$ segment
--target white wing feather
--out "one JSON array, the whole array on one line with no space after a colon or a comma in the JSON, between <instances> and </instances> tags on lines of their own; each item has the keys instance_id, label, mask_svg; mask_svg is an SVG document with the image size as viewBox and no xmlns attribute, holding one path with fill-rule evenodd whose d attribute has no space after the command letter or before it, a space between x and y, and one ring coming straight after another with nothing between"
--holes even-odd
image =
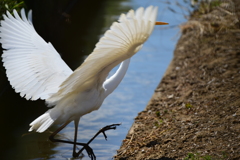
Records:
<instances>
[{"instance_id":1,"label":"white wing feather","mask_svg":"<svg viewBox=\"0 0 240 160\"><path fill-rule=\"evenodd\" d=\"M50 95L57 92L61 83L72 73L72 71L61 58L60 56L54 48L51 43L47 43L38 35L33 26L31 19L32 15L29 11L28 18L26 18L25 12L22 8L21 13L21 18L18 14L14 9L14 18L8 11L6 15L8 16L4 15L4 19L5 20L1 21L0 34L2 46L5 49L2 58L8 79L10 83L16 92L20 92L20 95L25 98L35 100L39 98L43 99L47 99Z\"/></svg>"},{"instance_id":2,"label":"white wing feather","mask_svg":"<svg viewBox=\"0 0 240 160\"><path fill-rule=\"evenodd\" d=\"M133 10L131 10L126 15L122 14L119 19L119 23L114 22L111 27L104 35L96 45L94 50L88 57L81 66L74 71L61 85L59 91L46 100L48 104L53 105L59 100L72 94L82 92L92 88L93 86L102 85L108 75L109 71L121 62L133 56L141 47L143 43L147 40L151 33L154 27L156 20L157 11L157 7L149 6L144 12L144 8L139 8L135 14Z\"/></svg>"}]
</instances>

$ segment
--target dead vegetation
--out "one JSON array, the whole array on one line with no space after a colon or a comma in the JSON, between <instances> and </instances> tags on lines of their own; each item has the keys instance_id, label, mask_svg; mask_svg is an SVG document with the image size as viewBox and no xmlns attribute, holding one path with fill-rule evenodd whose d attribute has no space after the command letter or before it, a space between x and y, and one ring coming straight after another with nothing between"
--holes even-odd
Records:
<instances>
[{"instance_id":1,"label":"dead vegetation","mask_svg":"<svg viewBox=\"0 0 240 160\"><path fill-rule=\"evenodd\" d=\"M174 57L168 69L156 90L149 104L144 111L140 112L127 136L114 159L139 159L187 159L191 156L201 159L227 159L236 160L240 159L240 149L239 145L240 139L240 47L240 34L239 21L237 17L236 8L240 6L240 1L219 1L207 9L201 8L192 14L191 19L185 24L181 25L182 35L175 50ZM204 3L202 7L206 7Z\"/></svg>"}]
</instances>

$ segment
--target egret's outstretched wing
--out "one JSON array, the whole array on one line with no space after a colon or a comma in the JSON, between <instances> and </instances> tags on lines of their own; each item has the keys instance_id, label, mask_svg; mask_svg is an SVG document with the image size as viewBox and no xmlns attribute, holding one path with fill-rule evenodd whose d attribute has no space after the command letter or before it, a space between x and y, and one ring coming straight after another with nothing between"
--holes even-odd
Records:
<instances>
[{"instance_id":1,"label":"egret's outstretched wing","mask_svg":"<svg viewBox=\"0 0 240 160\"><path fill-rule=\"evenodd\" d=\"M0 34L2 46L5 49L2 58L8 79L10 83L16 92L20 92L20 95L25 98L35 100L39 98L44 99L48 98L50 94L57 92L61 83L72 73L72 71L61 58L60 56L54 48L51 43L47 43L38 35L33 26L31 20L31 12L30 12L27 20L25 12L22 8L21 13L21 18L18 14L14 9L14 18L8 11L4 18L2 22L1 20Z\"/></svg>"},{"instance_id":2,"label":"egret's outstretched wing","mask_svg":"<svg viewBox=\"0 0 240 160\"><path fill-rule=\"evenodd\" d=\"M98 85L102 85L108 75L109 71L121 62L129 58L135 54L141 47L143 43L147 40L151 33L154 27L156 21L157 11L157 7L150 6L144 10L141 6L135 13L132 9L126 14L128 15L122 14L119 19L119 22L114 22L111 27L104 35L96 45L94 50L79 68L76 69L73 74L68 77L62 84L59 91L48 99L47 98L47 103L52 104L64 97L72 94L81 92L86 91L92 87Z\"/></svg>"}]
</instances>

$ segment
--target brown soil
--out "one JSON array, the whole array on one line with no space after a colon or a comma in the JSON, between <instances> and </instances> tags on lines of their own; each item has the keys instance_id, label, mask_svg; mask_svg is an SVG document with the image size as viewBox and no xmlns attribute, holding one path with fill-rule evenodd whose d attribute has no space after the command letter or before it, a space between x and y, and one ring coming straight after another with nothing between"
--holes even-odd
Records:
<instances>
[{"instance_id":1,"label":"brown soil","mask_svg":"<svg viewBox=\"0 0 240 160\"><path fill-rule=\"evenodd\" d=\"M229 0L220 3L211 4L207 6L203 5L196 11L192 15L189 21L185 24L181 26L182 34L175 50L174 57L168 69L156 90L149 104L144 111L140 112L122 145L115 157L116 160L155 159L159 160L166 159L183 159L189 157L196 159L223 159L240 160L240 24L238 19L240 14L240 0L233 2Z\"/></svg>"}]
</instances>

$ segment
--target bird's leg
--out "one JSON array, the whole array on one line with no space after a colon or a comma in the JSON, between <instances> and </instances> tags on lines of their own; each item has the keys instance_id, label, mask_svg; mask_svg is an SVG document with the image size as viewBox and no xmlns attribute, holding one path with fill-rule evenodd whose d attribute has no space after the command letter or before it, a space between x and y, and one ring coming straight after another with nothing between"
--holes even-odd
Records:
<instances>
[{"instance_id":1,"label":"bird's leg","mask_svg":"<svg viewBox=\"0 0 240 160\"><path fill-rule=\"evenodd\" d=\"M85 144L89 145L100 133L103 133L104 136L107 141L107 135L106 137L105 131L112 129L114 129L115 130L117 126L121 125L119 124L111 124L113 125L108 125L102 128ZM84 147L80 150L79 150L78 154L79 154L83 151Z\"/></svg>"},{"instance_id":2,"label":"bird's leg","mask_svg":"<svg viewBox=\"0 0 240 160\"><path fill-rule=\"evenodd\" d=\"M62 130L65 126L69 124L71 122L68 122L66 123L60 127L54 132L49 136L49 140L53 142L59 142L64 143L73 144L73 156L74 158L79 156L80 154L83 150L84 149L85 149L91 159L94 160L96 159L96 157L92 149L92 147L91 149L87 143L80 143L76 142L77 138L76 135L77 135L76 131L77 133L77 129L75 126L75 131L74 142L70 141L63 140L57 139L54 138L55 135ZM82 148L81 152L77 152L76 154L75 148L76 150L76 145L80 145L84 147Z\"/></svg>"},{"instance_id":3,"label":"bird's leg","mask_svg":"<svg viewBox=\"0 0 240 160\"><path fill-rule=\"evenodd\" d=\"M96 158L96 157L92 149L92 148L89 147L89 144L83 143L77 143L77 136L78 128L79 120L80 118L74 120L75 129L74 140L73 151L72 156L75 157L79 157L79 156L82 152L84 148L87 152L89 156L92 160L94 159L95 160ZM81 151L77 152L76 151L76 145L82 145L83 147Z\"/></svg>"},{"instance_id":4,"label":"bird's leg","mask_svg":"<svg viewBox=\"0 0 240 160\"><path fill-rule=\"evenodd\" d=\"M77 157L81 154L76 152L76 148L77 136L78 128L79 120L81 119L77 118L79 119L74 120L75 131L74 136L74 140L73 151L72 155L73 157Z\"/></svg>"}]
</instances>

